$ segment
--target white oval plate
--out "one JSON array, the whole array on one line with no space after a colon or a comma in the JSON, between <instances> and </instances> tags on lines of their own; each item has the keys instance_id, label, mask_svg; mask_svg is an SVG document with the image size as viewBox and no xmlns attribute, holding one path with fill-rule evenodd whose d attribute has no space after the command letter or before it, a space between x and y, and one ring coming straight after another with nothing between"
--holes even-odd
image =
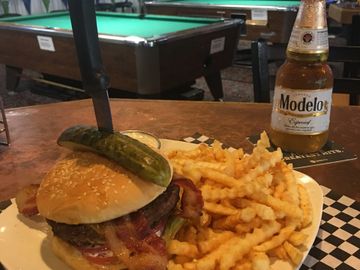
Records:
<instances>
[{"instance_id":1,"label":"white oval plate","mask_svg":"<svg viewBox=\"0 0 360 270\"><path fill-rule=\"evenodd\" d=\"M46 232L48 228L45 222L39 216L36 220L25 218L18 214L17 208L15 202L0 214L0 261L8 270L46 270L50 269L57 270L71 270L52 253ZM317 234L320 224L322 212L323 198L323 194L321 188L315 180L308 176L299 172L295 172L298 181L305 186L309 193L313 209L313 222L305 231L309 236L305 245L303 261L311 248ZM197 145L184 142L161 139L161 149L166 152L178 149L189 150ZM281 261L275 261L272 265L271 269L283 270L294 269L289 263ZM297 268L299 270L300 264Z\"/></svg>"}]
</instances>

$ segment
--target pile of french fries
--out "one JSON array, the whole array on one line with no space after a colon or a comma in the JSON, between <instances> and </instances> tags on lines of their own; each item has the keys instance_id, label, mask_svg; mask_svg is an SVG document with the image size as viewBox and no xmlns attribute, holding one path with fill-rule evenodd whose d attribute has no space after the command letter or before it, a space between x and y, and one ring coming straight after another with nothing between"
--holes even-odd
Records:
<instances>
[{"instance_id":1,"label":"pile of french fries","mask_svg":"<svg viewBox=\"0 0 360 270\"><path fill-rule=\"evenodd\" d=\"M279 260L288 261L294 268L302 262L304 246L308 235L302 231L312 223L312 206L306 189L297 182L292 166L285 163L282 159L282 153L280 149L269 153L267 149L270 145L267 135L264 131L251 154L245 154L241 148L233 151L222 148L220 143L215 141L211 147L202 144L192 150L186 151L179 150L167 154L174 168L175 175L192 180L201 191L204 202L202 216L198 221L189 223L178 232L175 239L168 244L168 251L170 258L168 265L168 270L179 270L183 269L196 270L217 270L270 269L272 262Z\"/></svg>"}]
</instances>

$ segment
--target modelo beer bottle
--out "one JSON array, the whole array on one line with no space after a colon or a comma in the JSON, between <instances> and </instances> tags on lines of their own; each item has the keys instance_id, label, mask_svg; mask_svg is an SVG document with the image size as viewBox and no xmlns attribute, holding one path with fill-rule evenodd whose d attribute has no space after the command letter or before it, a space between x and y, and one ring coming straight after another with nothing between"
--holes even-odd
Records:
<instances>
[{"instance_id":1,"label":"modelo beer bottle","mask_svg":"<svg viewBox=\"0 0 360 270\"><path fill-rule=\"evenodd\" d=\"M328 41L328 34L326 16L326 5L325 0L302 0L299 9L286 51L287 57L285 62L278 70L276 76L271 123L270 135L272 143L286 151L301 153L315 152L321 149L327 141L332 97L333 77L331 69L327 63L328 53L329 48Z\"/></svg>"}]
</instances>

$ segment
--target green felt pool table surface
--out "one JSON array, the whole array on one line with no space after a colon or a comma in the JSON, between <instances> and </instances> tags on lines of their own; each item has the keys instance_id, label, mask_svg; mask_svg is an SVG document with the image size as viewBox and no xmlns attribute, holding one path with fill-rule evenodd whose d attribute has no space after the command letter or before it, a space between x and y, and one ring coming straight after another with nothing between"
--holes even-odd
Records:
<instances>
[{"instance_id":1,"label":"green felt pool table surface","mask_svg":"<svg viewBox=\"0 0 360 270\"><path fill-rule=\"evenodd\" d=\"M138 14L111 13L109 12L97 12L97 20L98 32L102 34L126 36L137 36L143 38L147 38L164 35L175 32L197 28L221 21L221 19L201 18L192 18L168 16L150 15L146 15L145 19L140 19ZM27 25L52 28L57 28L67 30L71 30L72 28L69 14L65 12L51 14L16 17L1 19L0 22L15 23L19 25Z\"/></svg>"},{"instance_id":2,"label":"green felt pool table surface","mask_svg":"<svg viewBox=\"0 0 360 270\"><path fill-rule=\"evenodd\" d=\"M160 2L169 3L190 4L199 4L204 5L202 4L215 5L232 5L237 6L235 5L252 6L256 6L260 7L265 6L289 7L295 6L299 6L300 2L301 1L286 1L276 0L278 1L270 0L258 0L260 1L254 0L166 0Z\"/></svg>"}]
</instances>

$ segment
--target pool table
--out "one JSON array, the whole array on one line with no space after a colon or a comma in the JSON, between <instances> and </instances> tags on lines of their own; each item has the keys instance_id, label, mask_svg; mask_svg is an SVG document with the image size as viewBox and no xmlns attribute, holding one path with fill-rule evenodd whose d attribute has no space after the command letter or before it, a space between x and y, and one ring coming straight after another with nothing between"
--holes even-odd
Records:
<instances>
[{"instance_id":1,"label":"pool table","mask_svg":"<svg viewBox=\"0 0 360 270\"><path fill-rule=\"evenodd\" d=\"M236 48L241 21L237 20L206 18L192 18L172 16L148 15L141 19L138 14L98 12L97 17L98 30L103 61L106 72L110 77L111 88L118 89L142 96L156 95L176 89L193 81L197 78L204 76L215 99L220 99L222 95L222 85L220 75L220 70L231 65ZM7 65L7 77L8 87L17 83L10 78L16 78L23 68L35 70L44 73L80 81L80 75L73 38L70 18L68 12L60 12L43 15L7 18L0 20L0 62Z\"/></svg>"},{"instance_id":2,"label":"pool table","mask_svg":"<svg viewBox=\"0 0 360 270\"><path fill-rule=\"evenodd\" d=\"M275 43L287 43L295 20L300 1L270 0L162 0L156 1L146 2L146 9L148 14L154 14L186 16L197 16L230 18L235 17L246 19L246 33L241 39L256 40L260 38L264 38Z\"/></svg>"}]
</instances>

